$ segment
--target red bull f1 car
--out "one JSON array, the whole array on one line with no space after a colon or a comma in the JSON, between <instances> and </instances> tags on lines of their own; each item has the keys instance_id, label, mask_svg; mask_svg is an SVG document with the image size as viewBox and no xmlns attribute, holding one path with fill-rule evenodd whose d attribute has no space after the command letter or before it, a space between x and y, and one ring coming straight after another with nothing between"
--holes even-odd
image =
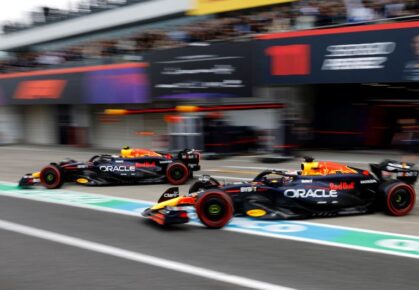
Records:
<instances>
[{"instance_id":1,"label":"red bull f1 car","mask_svg":"<svg viewBox=\"0 0 419 290\"><path fill-rule=\"evenodd\" d=\"M201 222L209 228L220 228L226 225L233 216L247 216L253 218L267 220L280 220L340 216L371 213L377 211L383 211L392 216L400 216L407 215L415 205L416 195L413 185L417 179L419 170L414 168L414 164L393 161L387 160L379 164L370 164L371 171L356 168L332 162L316 162L308 156L301 166L301 170L292 172L277 170L267 170L262 172L249 182L222 184L209 176L204 176L190 188L189 194L179 197L178 188L172 188L165 192L156 205L143 211L143 216L163 225L181 224L189 221L187 207L194 207Z\"/></svg>"},{"instance_id":2,"label":"red bull f1 car","mask_svg":"<svg viewBox=\"0 0 419 290\"><path fill-rule=\"evenodd\" d=\"M144 149L132 149L124 146L119 155L99 155L93 156L88 162L79 162L69 159L64 160L58 163L51 163L38 172L26 174L21 179L19 183L20 187L26 187L40 184L49 189L55 189L61 187L64 182L75 182L79 184L92 186L109 185L136 184L159 183L168 182L174 185L180 185L185 183L193 176L193 172L200 170L200 155L197 151L186 149L177 153L174 157L172 154L152 151Z\"/></svg>"}]
</instances>

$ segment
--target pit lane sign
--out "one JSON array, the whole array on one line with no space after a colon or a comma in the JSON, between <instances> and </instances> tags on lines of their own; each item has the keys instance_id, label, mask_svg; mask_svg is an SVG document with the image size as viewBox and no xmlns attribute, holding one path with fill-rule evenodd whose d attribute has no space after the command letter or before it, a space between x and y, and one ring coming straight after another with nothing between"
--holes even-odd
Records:
<instances>
[{"instance_id":1,"label":"pit lane sign","mask_svg":"<svg viewBox=\"0 0 419 290\"><path fill-rule=\"evenodd\" d=\"M285 239L351 249L399 256L419 259L419 237L358 229L296 221L260 221L255 219L245 218L234 218L231 222L224 230L247 234L263 236L273 238ZM0 196L5 196L26 199L103 211L140 217L140 214L144 209L149 207L152 203L143 201L65 190L54 190L53 192L45 189L20 189L14 184L4 182L0 182ZM189 213L193 225L201 225L198 220L195 213L193 211Z\"/></svg>"},{"instance_id":2,"label":"pit lane sign","mask_svg":"<svg viewBox=\"0 0 419 290\"><path fill-rule=\"evenodd\" d=\"M252 95L251 60L251 44L246 42L242 43L231 43L213 44L208 46L198 47L187 47L151 52L146 58L149 63L151 63L150 69L152 85L152 97L158 100L183 99L211 99L245 97L249 97Z\"/></svg>"},{"instance_id":3,"label":"pit lane sign","mask_svg":"<svg viewBox=\"0 0 419 290\"><path fill-rule=\"evenodd\" d=\"M318 30L311 30L262 35L254 44L254 59L259 60L254 65L254 75L256 83L265 85L282 84L312 84L335 83L362 83L385 82L410 82L419 80L419 21L415 22L392 23Z\"/></svg>"}]
</instances>

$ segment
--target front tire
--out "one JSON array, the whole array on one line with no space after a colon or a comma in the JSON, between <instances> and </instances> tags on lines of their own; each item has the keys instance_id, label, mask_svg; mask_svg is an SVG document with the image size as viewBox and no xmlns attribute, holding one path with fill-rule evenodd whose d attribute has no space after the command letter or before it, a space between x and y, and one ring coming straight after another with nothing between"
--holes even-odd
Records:
<instances>
[{"instance_id":1,"label":"front tire","mask_svg":"<svg viewBox=\"0 0 419 290\"><path fill-rule=\"evenodd\" d=\"M185 184L188 180L190 175L189 168L184 164L180 162L175 162L170 164L167 168L166 173L166 177L169 183L173 185L180 185Z\"/></svg>"},{"instance_id":2,"label":"front tire","mask_svg":"<svg viewBox=\"0 0 419 290\"><path fill-rule=\"evenodd\" d=\"M405 183L397 181L392 181L382 185L381 189L384 194L384 207L387 214L394 216L403 216L408 214L413 208L415 204L416 199L416 195L414 189L409 185Z\"/></svg>"},{"instance_id":3,"label":"front tire","mask_svg":"<svg viewBox=\"0 0 419 290\"><path fill-rule=\"evenodd\" d=\"M233 202L230 197L225 193L221 191L217 190L210 190L203 193L198 199L195 205L196 212L200 220L203 224L209 228L214 229L218 229L223 227L232 219L234 212Z\"/></svg>"},{"instance_id":4,"label":"front tire","mask_svg":"<svg viewBox=\"0 0 419 290\"><path fill-rule=\"evenodd\" d=\"M43 168L40 173L40 181L43 186L48 189L56 189L61 187L64 181L63 178L62 173L59 167L55 165L51 164Z\"/></svg>"}]
</instances>

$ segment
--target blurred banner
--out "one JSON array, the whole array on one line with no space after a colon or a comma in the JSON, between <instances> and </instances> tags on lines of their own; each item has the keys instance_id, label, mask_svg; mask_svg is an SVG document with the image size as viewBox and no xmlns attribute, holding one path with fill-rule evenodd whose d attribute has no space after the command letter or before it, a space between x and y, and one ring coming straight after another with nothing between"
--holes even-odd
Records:
<instances>
[{"instance_id":1,"label":"blurred banner","mask_svg":"<svg viewBox=\"0 0 419 290\"><path fill-rule=\"evenodd\" d=\"M339 83L396 82L410 82L419 81L419 22L397 23L316 30L301 31L259 36L260 40L255 43L254 56L254 64L255 80L257 84L271 85L276 84L306 84Z\"/></svg>"},{"instance_id":2,"label":"blurred banner","mask_svg":"<svg viewBox=\"0 0 419 290\"><path fill-rule=\"evenodd\" d=\"M151 63L150 71L152 78L152 94L154 98L161 99L187 99L218 98L241 97L249 97L252 95L251 50L251 42L242 42L240 43L227 43L217 44L200 47L186 47L161 51L156 51L149 54L147 61Z\"/></svg>"},{"instance_id":3,"label":"blurred banner","mask_svg":"<svg viewBox=\"0 0 419 290\"><path fill-rule=\"evenodd\" d=\"M195 4L194 9L188 12L188 14L193 15L200 15L211 14L230 11L242 9L246 9L256 7L276 4L281 3L293 2L296 0L194 0Z\"/></svg>"},{"instance_id":4,"label":"blurred banner","mask_svg":"<svg viewBox=\"0 0 419 290\"><path fill-rule=\"evenodd\" d=\"M147 64L143 63L127 63L121 64L90 66L47 70L15 73L0 75L0 103L13 104L23 104L27 105L34 104L105 104L144 103L149 102L150 95L148 78L145 71Z\"/></svg>"}]
</instances>

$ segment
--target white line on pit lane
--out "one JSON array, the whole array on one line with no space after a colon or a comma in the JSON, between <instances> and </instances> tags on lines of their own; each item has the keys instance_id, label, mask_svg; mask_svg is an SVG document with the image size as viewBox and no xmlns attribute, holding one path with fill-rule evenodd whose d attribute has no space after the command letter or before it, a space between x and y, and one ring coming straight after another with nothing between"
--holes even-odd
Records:
<instances>
[{"instance_id":1,"label":"white line on pit lane","mask_svg":"<svg viewBox=\"0 0 419 290\"><path fill-rule=\"evenodd\" d=\"M112 256L170 270L214 280L247 288L254 289L279 290L293 290L293 288L289 288L269 283L229 274L199 267L153 256L127 250L90 241L32 227L3 220L0 220L0 229L17 233L62 244L95 252Z\"/></svg>"}]
</instances>

